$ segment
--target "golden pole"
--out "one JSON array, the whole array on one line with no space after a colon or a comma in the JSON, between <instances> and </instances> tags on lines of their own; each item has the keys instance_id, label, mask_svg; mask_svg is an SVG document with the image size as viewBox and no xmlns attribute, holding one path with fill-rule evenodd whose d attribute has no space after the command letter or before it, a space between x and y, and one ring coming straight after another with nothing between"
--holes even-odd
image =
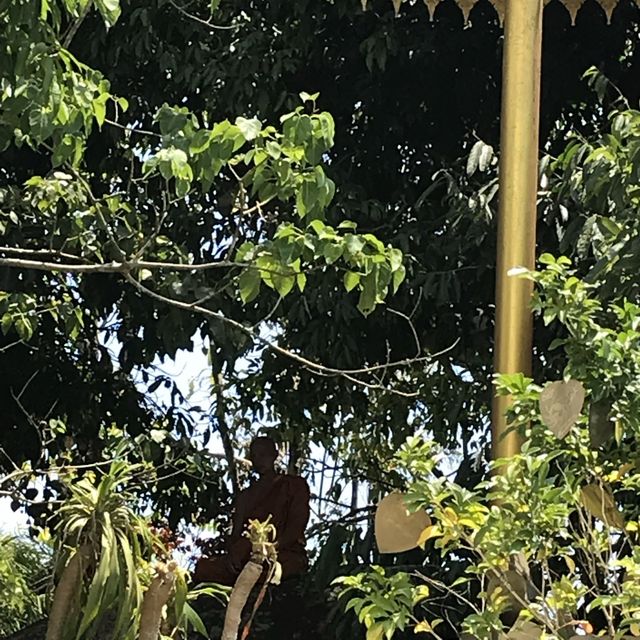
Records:
<instances>
[{"instance_id":1,"label":"golden pole","mask_svg":"<svg viewBox=\"0 0 640 640\"><path fill-rule=\"evenodd\" d=\"M538 152L543 0L507 0L505 22L501 132L500 195L498 224L495 345L494 368L496 373L530 373L532 356L532 318L530 309L531 283L523 279L509 276L509 271L516 267L533 268L535 260L536 206L538 179ZM520 440L515 432L507 433L505 413L511 401L508 397L494 398L492 413L493 458L512 456L520 450Z\"/></svg>"}]
</instances>

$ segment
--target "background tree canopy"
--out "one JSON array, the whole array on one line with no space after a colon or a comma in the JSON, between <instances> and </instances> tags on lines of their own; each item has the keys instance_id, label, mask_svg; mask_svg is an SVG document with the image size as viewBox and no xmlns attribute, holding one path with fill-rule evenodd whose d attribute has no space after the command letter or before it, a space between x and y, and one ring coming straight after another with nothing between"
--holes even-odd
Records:
<instances>
[{"instance_id":1,"label":"background tree canopy","mask_svg":"<svg viewBox=\"0 0 640 640\"><path fill-rule=\"evenodd\" d=\"M155 512L172 523L224 521L244 470L234 460L258 425L273 425L289 452L290 466L308 474L337 467L317 488L318 509L329 522L319 528L321 585L336 575L338 565L370 561L375 553L366 508L383 488L401 480L385 474L381 464L411 434L424 431L459 454L458 482L466 485L482 474L490 401L502 30L489 3L479 2L467 29L454 3L443 3L432 24L422 3L409 3L397 18L388 0L375 0L366 12L353 0L174 2L41 2L1 1L0 22L8 47L0 56L0 245L2 336L0 340L1 443L5 471L28 462L38 469L58 461L93 462L118 452L156 463L159 471L146 497ZM538 252L570 255L580 276L606 277L602 297L636 299L634 175L636 123L608 117L638 102L638 11L622 2L608 28L598 4L587 1L574 28L564 8L551 3L545 12ZM195 408L153 364L203 345L207 349L212 378L210 406ZM541 321L535 331L535 378L539 381L562 371L566 356L547 347L565 331ZM27 476L9 491L40 523L60 487L54 482L34 496ZM20 259L76 266L73 270L25 268ZM205 444L212 435L224 443L225 459L208 455ZM151 398L164 385L169 407L155 407ZM132 255L149 263L130 271L125 263ZM187 269L184 265L223 263L211 269ZM265 338L298 358L264 346Z\"/></svg>"}]
</instances>

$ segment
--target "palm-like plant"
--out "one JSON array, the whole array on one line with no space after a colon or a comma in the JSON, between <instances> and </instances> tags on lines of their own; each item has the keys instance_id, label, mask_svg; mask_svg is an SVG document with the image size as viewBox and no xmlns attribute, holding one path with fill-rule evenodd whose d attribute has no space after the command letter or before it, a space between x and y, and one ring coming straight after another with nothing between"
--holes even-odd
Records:
<instances>
[{"instance_id":1,"label":"palm-like plant","mask_svg":"<svg viewBox=\"0 0 640 640\"><path fill-rule=\"evenodd\" d=\"M58 580L50 613L47 640L71 640L94 636L108 624L108 637L124 640L135 637L137 617L143 598L145 585L150 581L149 560L153 557L155 541L146 521L131 508L135 500L130 488L135 468L123 461L116 461L95 485L89 476L68 484L70 496L58 513L59 522L56 528Z\"/></svg>"},{"instance_id":2,"label":"palm-like plant","mask_svg":"<svg viewBox=\"0 0 640 640\"><path fill-rule=\"evenodd\" d=\"M87 640L96 638L118 640L157 640L162 630L163 637L176 638L184 629L193 628L206 637L206 629L189 602L200 596L226 597L226 588L208 584L189 593L185 572L169 559L170 552L147 520L136 512L136 487L142 489L141 483L134 480L142 465L132 465L125 461L111 463L108 471L96 479L92 473L79 480L66 482L70 495L58 512L59 521L55 529L57 582L50 611L46 640Z\"/></svg>"}]
</instances>

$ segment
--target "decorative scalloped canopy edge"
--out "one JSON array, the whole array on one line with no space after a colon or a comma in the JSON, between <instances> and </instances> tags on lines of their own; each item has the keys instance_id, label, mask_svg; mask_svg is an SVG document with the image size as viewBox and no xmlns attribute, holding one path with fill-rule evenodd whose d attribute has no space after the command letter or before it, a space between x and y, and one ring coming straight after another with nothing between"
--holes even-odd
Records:
<instances>
[{"instance_id":1,"label":"decorative scalloped canopy edge","mask_svg":"<svg viewBox=\"0 0 640 640\"><path fill-rule=\"evenodd\" d=\"M487 0L422 0L426 6L431 20L435 17L439 5L446 2L454 2L458 5L462 12L466 23L469 19L472 11L478 2L486 2ZM595 0L601 7L608 23L610 23L614 12L617 6L627 3L635 4L640 8L640 0ZM567 10L571 19L571 23L575 24L577 15L586 0L544 0L545 5L552 1L561 3ZM507 0L488 0L493 6L497 12L501 25L504 19L505 11ZM391 0L396 14L400 12L402 3L410 0ZM368 0L361 0L363 10L367 10Z\"/></svg>"}]
</instances>

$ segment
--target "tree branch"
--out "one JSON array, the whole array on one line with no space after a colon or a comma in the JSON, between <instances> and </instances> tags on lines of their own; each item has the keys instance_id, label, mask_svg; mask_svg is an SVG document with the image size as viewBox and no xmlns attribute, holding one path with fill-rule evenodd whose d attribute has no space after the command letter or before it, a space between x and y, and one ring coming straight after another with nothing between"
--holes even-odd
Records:
<instances>
[{"instance_id":1,"label":"tree branch","mask_svg":"<svg viewBox=\"0 0 640 640\"><path fill-rule=\"evenodd\" d=\"M353 376L371 373L385 369L411 365L419 362L428 361L445 353L454 347L458 340L453 345L438 353L418 358L405 359L385 364L348 370L330 367L310 360L275 343L262 336L257 332L241 323L218 312L196 305L169 298L150 289L134 279L129 273L123 273L125 279L142 293L162 302L185 310L198 312L208 317L218 320L231 326L277 353L290 359L317 373L332 376L345 377L353 382L370 388L383 390L406 397L414 397L418 394L414 392L405 392L368 383Z\"/></svg>"}]
</instances>

